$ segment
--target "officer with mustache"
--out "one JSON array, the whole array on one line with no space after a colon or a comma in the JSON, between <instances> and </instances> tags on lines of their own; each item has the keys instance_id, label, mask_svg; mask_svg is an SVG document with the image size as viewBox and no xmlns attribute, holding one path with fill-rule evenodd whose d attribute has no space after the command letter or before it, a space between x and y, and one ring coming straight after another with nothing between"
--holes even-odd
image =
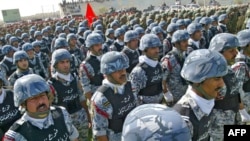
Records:
<instances>
[{"instance_id":1,"label":"officer with mustache","mask_svg":"<svg viewBox=\"0 0 250 141\"><path fill-rule=\"evenodd\" d=\"M25 141L38 140L36 141L53 140L57 140L78 141L79 132L78 132L72 123L71 119L66 109L62 107L50 106L49 99L48 95L50 91L50 87L43 78L38 75L34 74L30 74L22 77L17 80L14 85L14 102L15 106L20 108L24 113L22 117L13 124L10 128L5 134L3 141L8 141L12 140Z\"/></svg>"},{"instance_id":2,"label":"officer with mustache","mask_svg":"<svg viewBox=\"0 0 250 141\"><path fill-rule=\"evenodd\" d=\"M181 98L174 106L173 108L182 115L186 117L186 118L190 124L190 128L192 135L192 141L209 141L209 136L208 131L211 124L211 118L212 110L214 106L215 102L215 98L216 98L220 89L224 86L224 82L222 77L226 75L228 71L227 68L227 63L223 56L220 53L206 49L201 49L191 52L185 60L184 65L181 71L181 76L188 82L189 86L185 94Z\"/></svg>"}]
</instances>

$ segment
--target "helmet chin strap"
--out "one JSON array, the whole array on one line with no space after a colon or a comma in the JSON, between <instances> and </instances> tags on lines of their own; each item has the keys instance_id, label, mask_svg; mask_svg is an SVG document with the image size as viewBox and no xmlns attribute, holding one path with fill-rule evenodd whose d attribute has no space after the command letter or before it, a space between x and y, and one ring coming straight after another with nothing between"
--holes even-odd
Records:
<instances>
[{"instance_id":1,"label":"helmet chin strap","mask_svg":"<svg viewBox=\"0 0 250 141\"><path fill-rule=\"evenodd\" d=\"M193 88L202 94L202 95L205 99L209 100L213 99L213 97L207 94L201 86L200 83L198 86L194 85L192 85Z\"/></svg>"},{"instance_id":2,"label":"helmet chin strap","mask_svg":"<svg viewBox=\"0 0 250 141\"><path fill-rule=\"evenodd\" d=\"M34 118L41 119L42 119L48 116L50 111L51 110L46 110L48 111L40 112L31 112L27 111L28 115Z\"/></svg>"}]
</instances>

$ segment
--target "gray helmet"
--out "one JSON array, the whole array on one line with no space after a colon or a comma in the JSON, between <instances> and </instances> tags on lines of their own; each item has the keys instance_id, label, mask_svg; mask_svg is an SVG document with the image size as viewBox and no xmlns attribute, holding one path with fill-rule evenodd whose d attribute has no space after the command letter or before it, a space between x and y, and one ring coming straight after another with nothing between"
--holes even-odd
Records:
<instances>
[{"instance_id":1,"label":"gray helmet","mask_svg":"<svg viewBox=\"0 0 250 141\"><path fill-rule=\"evenodd\" d=\"M41 47L41 41L36 41L32 42L32 44L33 48L37 46L40 47Z\"/></svg>"},{"instance_id":2,"label":"gray helmet","mask_svg":"<svg viewBox=\"0 0 250 141\"><path fill-rule=\"evenodd\" d=\"M128 42L134 39L138 39L138 33L136 31L132 30L129 30L125 33L124 38L124 42Z\"/></svg>"},{"instance_id":3,"label":"gray helmet","mask_svg":"<svg viewBox=\"0 0 250 141\"><path fill-rule=\"evenodd\" d=\"M178 26L176 23L170 23L167 28L167 32L170 33L175 31L178 30L179 27Z\"/></svg>"},{"instance_id":4,"label":"gray helmet","mask_svg":"<svg viewBox=\"0 0 250 141\"><path fill-rule=\"evenodd\" d=\"M28 99L35 96L40 94L44 92L47 92L47 94L50 90L48 83L40 76L36 74L27 74L29 75L24 75L24 76L16 80L15 84L14 85L14 103L16 107L18 107Z\"/></svg>"},{"instance_id":5,"label":"gray helmet","mask_svg":"<svg viewBox=\"0 0 250 141\"><path fill-rule=\"evenodd\" d=\"M69 33L67 36L67 42L71 41L69 40L72 39L77 39L77 36L73 33Z\"/></svg>"},{"instance_id":6,"label":"gray helmet","mask_svg":"<svg viewBox=\"0 0 250 141\"><path fill-rule=\"evenodd\" d=\"M34 49L33 48L33 47L31 43L26 43L22 45L22 50L26 51Z\"/></svg>"},{"instance_id":7,"label":"gray helmet","mask_svg":"<svg viewBox=\"0 0 250 141\"><path fill-rule=\"evenodd\" d=\"M117 28L115 31L114 36L117 37L118 37L125 34L125 30L122 28Z\"/></svg>"},{"instance_id":8,"label":"gray helmet","mask_svg":"<svg viewBox=\"0 0 250 141\"><path fill-rule=\"evenodd\" d=\"M148 27L151 23L155 22L151 19L147 19L146 24Z\"/></svg>"},{"instance_id":9,"label":"gray helmet","mask_svg":"<svg viewBox=\"0 0 250 141\"><path fill-rule=\"evenodd\" d=\"M84 40L86 41L88 35L92 33L92 31L90 30L86 30L83 35Z\"/></svg>"},{"instance_id":10,"label":"gray helmet","mask_svg":"<svg viewBox=\"0 0 250 141\"><path fill-rule=\"evenodd\" d=\"M2 48L2 53L5 55L9 53L11 51L16 51L16 50L13 46L9 45L4 45Z\"/></svg>"},{"instance_id":11,"label":"gray helmet","mask_svg":"<svg viewBox=\"0 0 250 141\"><path fill-rule=\"evenodd\" d=\"M187 141L191 140L191 136L190 131L185 121L179 113L172 108L159 104L145 104L137 107L130 112L127 116L124 123L122 133L122 141L149 141L153 140L166 141Z\"/></svg>"},{"instance_id":12,"label":"gray helmet","mask_svg":"<svg viewBox=\"0 0 250 141\"><path fill-rule=\"evenodd\" d=\"M126 31L130 30L129 29L128 25L124 24L120 27L122 28Z\"/></svg>"},{"instance_id":13,"label":"gray helmet","mask_svg":"<svg viewBox=\"0 0 250 141\"><path fill-rule=\"evenodd\" d=\"M114 72L119 70L126 69L129 67L129 60L127 56L123 53L115 51L111 51L106 53L102 56L101 61L101 63L100 70L102 74L108 75Z\"/></svg>"},{"instance_id":14,"label":"gray helmet","mask_svg":"<svg viewBox=\"0 0 250 141\"><path fill-rule=\"evenodd\" d=\"M184 19L178 19L176 22L177 25L179 26L183 26L184 25L185 26L186 25Z\"/></svg>"},{"instance_id":15,"label":"gray helmet","mask_svg":"<svg viewBox=\"0 0 250 141\"><path fill-rule=\"evenodd\" d=\"M34 35L35 39L37 36L42 36L42 33L39 31L35 31Z\"/></svg>"},{"instance_id":16,"label":"gray helmet","mask_svg":"<svg viewBox=\"0 0 250 141\"><path fill-rule=\"evenodd\" d=\"M52 67L56 67L55 66L59 61L67 59L71 60L71 55L68 50L64 49L58 49L56 50L52 53L51 62Z\"/></svg>"},{"instance_id":17,"label":"gray helmet","mask_svg":"<svg viewBox=\"0 0 250 141\"><path fill-rule=\"evenodd\" d=\"M102 44L104 42L103 38L100 34L96 33L92 33L90 34L89 34L85 42L86 43L86 47L89 48L94 45L98 44Z\"/></svg>"},{"instance_id":18,"label":"gray helmet","mask_svg":"<svg viewBox=\"0 0 250 141\"><path fill-rule=\"evenodd\" d=\"M15 35L19 34L17 33L21 33L23 32L19 29L16 29L15 31Z\"/></svg>"},{"instance_id":19,"label":"gray helmet","mask_svg":"<svg viewBox=\"0 0 250 141\"><path fill-rule=\"evenodd\" d=\"M201 24L208 25L212 23L212 21L210 17L205 17L201 18L202 19L198 22Z\"/></svg>"},{"instance_id":20,"label":"gray helmet","mask_svg":"<svg viewBox=\"0 0 250 141\"><path fill-rule=\"evenodd\" d=\"M29 37L28 33L22 33L21 37L22 41L24 38L29 38Z\"/></svg>"},{"instance_id":21,"label":"gray helmet","mask_svg":"<svg viewBox=\"0 0 250 141\"><path fill-rule=\"evenodd\" d=\"M197 23L192 23L188 25L187 30L190 35L194 34L195 32L200 30L201 32L202 28L201 24Z\"/></svg>"},{"instance_id":22,"label":"gray helmet","mask_svg":"<svg viewBox=\"0 0 250 141\"><path fill-rule=\"evenodd\" d=\"M62 32L62 27L61 26L57 26L56 25L55 32L59 33L57 32Z\"/></svg>"},{"instance_id":23,"label":"gray helmet","mask_svg":"<svg viewBox=\"0 0 250 141\"><path fill-rule=\"evenodd\" d=\"M154 22L152 23L148 26L149 31L150 30L154 29L152 28L159 25L155 22Z\"/></svg>"},{"instance_id":24,"label":"gray helmet","mask_svg":"<svg viewBox=\"0 0 250 141\"><path fill-rule=\"evenodd\" d=\"M79 27L78 30L77 34L78 32L78 34L82 32L83 33L88 29L85 27Z\"/></svg>"},{"instance_id":25,"label":"gray helmet","mask_svg":"<svg viewBox=\"0 0 250 141\"><path fill-rule=\"evenodd\" d=\"M66 33L63 32L58 35L59 38L63 38L66 39L67 37Z\"/></svg>"},{"instance_id":26,"label":"gray helmet","mask_svg":"<svg viewBox=\"0 0 250 141\"><path fill-rule=\"evenodd\" d=\"M5 35L5 41L8 42L10 38L11 36L12 38L12 35L8 33L6 34Z\"/></svg>"},{"instance_id":27,"label":"gray helmet","mask_svg":"<svg viewBox=\"0 0 250 141\"><path fill-rule=\"evenodd\" d=\"M212 22L216 21L217 23L218 21L218 17L215 15L211 15L213 16L210 16Z\"/></svg>"},{"instance_id":28,"label":"gray helmet","mask_svg":"<svg viewBox=\"0 0 250 141\"><path fill-rule=\"evenodd\" d=\"M239 47L239 45L240 45L238 40L236 36L230 33L220 33L216 35L211 39L209 46L209 49L212 50L218 51L219 52L227 49Z\"/></svg>"},{"instance_id":29,"label":"gray helmet","mask_svg":"<svg viewBox=\"0 0 250 141\"><path fill-rule=\"evenodd\" d=\"M103 26L100 24L99 24L95 26L94 30L103 30Z\"/></svg>"},{"instance_id":30,"label":"gray helmet","mask_svg":"<svg viewBox=\"0 0 250 141\"><path fill-rule=\"evenodd\" d=\"M178 30L174 32L172 38L171 42L174 43L186 40L188 40L190 37L187 31L185 30Z\"/></svg>"},{"instance_id":31,"label":"gray helmet","mask_svg":"<svg viewBox=\"0 0 250 141\"><path fill-rule=\"evenodd\" d=\"M218 22L220 22L226 19L227 18L227 14L221 14L218 18Z\"/></svg>"},{"instance_id":32,"label":"gray helmet","mask_svg":"<svg viewBox=\"0 0 250 141\"><path fill-rule=\"evenodd\" d=\"M47 28L43 28L41 31L42 34L46 33L47 31L48 33L48 29Z\"/></svg>"},{"instance_id":33,"label":"gray helmet","mask_svg":"<svg viewBox=\"0 0 250 141\"><path fill-rule=\"evenodd\" d=\"M105 36L109 36L110 34L114 34L114 29L112 28L108 28L105 33Z\"/></svg>"},{"instance_id":34,"label":"gray helmet","mask_svg":"<svg viewBox=\"0 0 250 141\"><path fill-rule=\"evenodd\" d=\"M184 65L181 71L181 76L186 80L190 82L196 83L200 83L209 78L217 77L221 77L227 74L228 71L227 66L227 62L225 59L219 52L206 49L198 49L200 50L195 50L189 54L187 58L185 60Z\"/></svg>"},{"instance_id":35,"label":"gray helmet","mask_svg":"<svg viewBox=\"0 0 250 141\"><path fill-rule=\"evenodd\" d=\"M244 29L246 30L243 30L237 33L237 37L239 42L239 46L242 47L246 47L249 43L250 45L250 30L248 29Z\"/></svg>"},{"instance_id":36,"label":"gray helmet","mask_svg":"<svg viewBox=\"0 0 250 141\"><path fill-rule=\"evenodd\" d=\"M30 29L29 32L30 35L34 35L34 34L36 30L34 29Z\"/></svg>"},{"instance_id":37,"label":"gray helmet","mask_svg":"<svg viewBox=\"0 0 250 141\"><path fill-rule=\"evenodd\" d=\"M13 64L16 64L16 62L22 59L27 59L28 61L29 57L28 54L24 51L22 50L20 51L16 51L13 56Z\"/></svg>"},{"instance_id":38,"label":"gray helmet","mask_svg":"<svg viewBox=\"0 0 250 141\"><path fill-rule=\"evenodd\" d=\"M57 49L64 47L68 47L69 46L68 43L65 38L57 38L55 41L54 48Z\"/></svg>"},{"instance_id":39,"label":"gray helmet","mask_svg":"<svg viewBox=\"0 0 250 141\"><path fill-rule=\"evenodd\" d=\"M156 26L152 28L151 33L156 35L160 33L163 33L163 31L161 27L160 26Z\"/></svg>"},{"instance_id":40,"label":"gray helmet","mask_svg":"<svg viewBox=\"0 0 250 141\"><path fill-rule=\"evenodd\" d=\"M185 25L187 26L192 23L192 20L188 18L186 19L184 19Z\"/></svg>"},{"instance_id":41,"label":"gray helmet","mask_svg":"<svg viewBox=\"0 0 250 141\"><path fill-rule=\"evenodd\" d=\"M162 29L164 26L168 26L167 25L166 21L161 21L159 24L159 25Z\"/></svg>"},{"instance_id":42,"label":"gray helmet","mask_svg":"<svg viewBox=\"0 0 250 141\"><path fill-rule=\"evenodd\" d=\"M160 47L162 45L160 40L157 35L153 34L147 34L143 35L140 41L140 45L139 49L142 51L144 51L148 48L156 47Z\"/></svg>"},{"instance_id":43,"label":"gray helmet","mask_svg":"<svg viewBox=\"0 0 250 141\"><path fill-rule=\"evenodd\" d=\"M18 42L18 38L14 36L13 36L9 38L9 43L11 46L14 42Z\"/></svg>"},{"instance_id":44,"label":"gray helmet","mask_svg":"<svg viewBox=\"0 0 250 141\"><path fill-rule=\"evenodd\" d=\"M140 35L141 34L145 34L145 30L141 27L137 27L136 29L135 27L135 31Z\"/></svg>"},{"instance_id":45,"label":"gray helmet","mask_svg":"<svg viewBox=\"0 0 250 141\"><path fill-rule=\"evenodd\" d=\"M199 16L195 18L193 22L194 23L199 23L202 17Z\"/></svg>"},{"instance_id":46,"label":"gray helmet","mask_svg":"<svg viewBox=\"0 0 250 141\"><path fill-rule=\"evenodd\" d=\"M63 32L64 31L67 29L69 29L69 26L68 25L64 25L62 28Z\"/></svg>"},{"instance_id":47,"label":"gray helmet","mask_svg":"<svg viewBox=\"0 0 250 141\"><path fill-rule=\"evenodd\" d=\"M176 23L178 19L179 18L175 17L171 19L171 23Z\"/></svg>"}]
</instances>

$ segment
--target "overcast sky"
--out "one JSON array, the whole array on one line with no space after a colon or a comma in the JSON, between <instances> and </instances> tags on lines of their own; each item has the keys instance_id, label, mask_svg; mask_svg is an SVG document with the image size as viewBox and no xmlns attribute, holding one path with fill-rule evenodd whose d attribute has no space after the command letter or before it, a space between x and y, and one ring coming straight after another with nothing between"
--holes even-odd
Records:
<instances>
[{"instance_id":1,"label":"overcast sky","mask_svg":"<svg viewBox=\"0 0 250 141\"><path fill-rule=\"evenodd\" d=\"M19 8L19 9L21 16L26 16L33 15L37 13L42 13L42 11L47 12L53 12L53 6L55 11L59 10L58 4L63 0L0 0L0 19L2 19L2 14L1 10L11 9L15 9Z\"/></svg>"}]
</instances>

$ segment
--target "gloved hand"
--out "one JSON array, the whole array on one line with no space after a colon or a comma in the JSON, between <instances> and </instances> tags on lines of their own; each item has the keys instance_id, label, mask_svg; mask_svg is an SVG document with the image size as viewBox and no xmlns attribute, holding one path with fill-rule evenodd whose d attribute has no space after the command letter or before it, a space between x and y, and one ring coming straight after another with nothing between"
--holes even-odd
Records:
<instances>
[{"instance_id":1,"label":"gloved hand","mask_svg":"<svg viewBox=\"0 0 250 141\"><path fill-rule=\"evenodd\" d=\"M243 110L239 110L240 116L241 116L242 122L250 122L250 116L245 109L241 109Z\"/></svg>"},{"instance_id":2,"label":"gloved hand","mask_svg":"<svg viewBox=\"0 0 250 141\"><path fill-rule=\"evenodd\" d=\"M172 92L167 91L169 92L164 93L164 97L167 103L172 102L174 101L173 96L171 93Z\"/></svg>"}]
</instances>

